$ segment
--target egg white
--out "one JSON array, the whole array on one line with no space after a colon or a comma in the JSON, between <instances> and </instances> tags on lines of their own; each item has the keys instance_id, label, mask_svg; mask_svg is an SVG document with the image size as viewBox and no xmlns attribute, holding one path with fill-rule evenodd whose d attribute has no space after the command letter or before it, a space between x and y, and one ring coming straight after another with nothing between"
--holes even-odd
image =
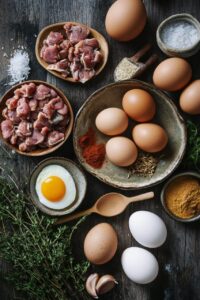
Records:
<instances>
[{"instance_id":1,"label":"egg white","mask_svg":"<svg viewBox=\"0 0 200 300\"><path fill-rule=\"evenodd\" d=\"M63 209L71 205L74 201L76 197L76 188L74 180L70 173L63 167L58 165L51 165L44 167L40 173L39 174L36 181L36 187L35 187L38 198L40 202L41 203L47 207L52 209L59 210ZM41 186L42 188L42 182L51 176L56 176L63 180L65 184L66 192L64 196L60 201L52 202L47 199L42 193Z\"/></svg>"}]
</instances>

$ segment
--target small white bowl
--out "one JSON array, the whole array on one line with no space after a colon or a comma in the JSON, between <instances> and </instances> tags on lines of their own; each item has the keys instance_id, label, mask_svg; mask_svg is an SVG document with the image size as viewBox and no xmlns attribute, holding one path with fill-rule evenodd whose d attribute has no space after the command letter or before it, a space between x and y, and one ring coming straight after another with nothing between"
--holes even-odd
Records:
<instances>
[{"instance_id":1,"label":"small white bowl","mask_svg":"<svg viewBox=\"0 0 200 300\"><path fill-rule=\"evenodd\" d=\"M200 24L197 19L195 19L192 15L184 13L180 14L177 14L173 15L166 19L159 25L156 33L156 37L157 43L160 49L167 55L173 57L175 56L180 57L189 57L197 53L200 49ZM194 44L193 45L183 49L184 48L173 48L168 46L162 39L162 33L163 29L167 27L168 25L180 20L185 21L186 21L194 26L197 30L199 37L198 41Z\"/></svg>"}]
</instances>

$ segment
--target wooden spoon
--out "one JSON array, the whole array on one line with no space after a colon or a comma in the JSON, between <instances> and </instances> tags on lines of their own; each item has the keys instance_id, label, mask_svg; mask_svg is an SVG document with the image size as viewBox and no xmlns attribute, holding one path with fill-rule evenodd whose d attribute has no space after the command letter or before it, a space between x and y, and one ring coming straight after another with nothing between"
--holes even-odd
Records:
<instances>
[{"instance_id":1,"label":"wooden spoon","mask_svg":"<svg viewBox=\"0 0 200 300\"><path fill-rule=\"evenodd\" d=\"M58 219L55 223L56 224L61 224L75 219L86 215L90 215L92 213L96 213L102 216L108 217L112 217L121 214L126 208L130 203L150 199L154 197L154 192L150 192L131 197L127 197L121 194L112 192L114 193L109 193L104 195L100 197L92 207L86 210L69 216L65 216Z\"/></svg>"},{"instance_id":2,"label":"wooden spoon","mask_svg":"<svg viewBox=\"0 0 200 300\"><path fill-rule=\"evenodd\" d=\"M40 52L42 48L43 44L43 42L47 37L51 31L62 32L60 33L65 34L65 31L63 27L66 23L69 23L75 25L84 25L76 22L60 22L62 23L58 23L52 24L42 29L39 34L36 41L35 50L36 57L40 65L46 70L51 73L55 76L64 80L67 81L75 83L80 83L79 81L75 81L73 77L64 77L59 73L53 70L51 70L47 69L47 68L49 64L44 61L40 56ZM96 73L94 77L91 78L91 79L98 75L103 69L107 62L109 49L108 51L108 45L105 39L99 32L88 26L86 26L90 29L90 33L89 38L93 37L97 39L99 43L100 47L100 52L102 53L103 57L102 61L95 69Z\"/></svg>"}]
</instances>

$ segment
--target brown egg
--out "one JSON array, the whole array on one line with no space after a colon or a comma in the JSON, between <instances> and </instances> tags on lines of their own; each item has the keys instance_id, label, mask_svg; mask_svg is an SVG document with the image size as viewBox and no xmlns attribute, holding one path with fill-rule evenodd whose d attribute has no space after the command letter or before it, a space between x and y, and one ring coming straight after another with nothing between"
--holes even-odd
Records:
<instances>
[{"instance_id":1,"label":"brown egg","mask_svg":"<svg viewBox=\"0 0 200 300\"><path fill-rule=\"evenodd\" d=\"M154 117L156 109L155 103L153 98L149 93L144 90L140 89L132 89L125 93L125 94L122 101L122 105L124 110L130 118L139 122L145 122L149 121Z\"/></svg>"},{"instance_id":2,"label":"brown egg","mask_svg":"<svg viewBox=\"0 0 200 300\"><path fill-rule=\"evenodd\" d=\"M146 123L144 124L140 124L135 126L133 129L132 133L133 139L137 146L144 151L152 153L161 151L162 150L166 147L168 141L168 137L164 129L160 126L156 124L150 123Z\"/></svg>"},{"instance_id":3,"label":"brown egg","mask_svg":"<svg viewBox=\"0 0 200 300\"><path fill-rule=\"evenodd\" d=\"M109 9L106 16L105 23L106 30L109 35L113 38L119 41L128 41L137 37L143 30L145 26L147 20L147 16L145 6L141 0L116 0L113 4Z\"/></svg>"},{"instance_id":4,"label":"brown egg","mask_svg":"<svg viewBox=\"0 0 200 300\"><path fill-rule=\"evenodd\" d=\"M200 114L200 80L196 80L194 81L184 89L180 96L180 100L179 101L181 109L185 112L192 115Z\"/></svg>"},{"instance_id":5,"label":"brown egg","mask_svg":"<svg viewBox=\"0 0 200 300\"><path fill-rule=\"evenodd\" d=\"M133 142L133 141L125 137L112 137L106 144L106 153L109 160L115 165L123 167L128 166L132 164L136 161L138 153L137 148Z\"/></svg>"},{"instance_id":6,"label":"brown egg","mask_svg":"<svg viewBox=\"0 0 200 300\"><path fill-rule=\"evenodd\" d=\"M97 116L95 122L96 126L98 129L98 130L107 135L113 136L111 135L116 135L120 134L126 130L128 126L128 118L125 112L121 109L115 107L111 107L101 111Z\"/></svg>"},{"instance_id":7,"label":"brown egg","mask_svg":"<svg viewBox=\"0 0 200 300\"><path fill-rule=\"evenodd\" d=\"M84 251L85 255L90 262L94 264L98 265L106 263L112 259L116 252L118 244L117 234L111 225L107 223L100 223L92 228L87 234L84 241Z\"/></svg>"},{"instance_id":8,"label":"brown egg","mask_svg":"<svg viewBox=\"0 0 200 300\"><path fill-rule=\"evenodd\" d=\"M153 81L155 85L156 86L161 89L163 89L167 91L177 91L181 89L186 86L191 79L192 75L192 70L190 64L185 60L181 58L176 57L172 57L165 60L160 63L155 70L153 76Z\"/></svg>"}]
</instances>

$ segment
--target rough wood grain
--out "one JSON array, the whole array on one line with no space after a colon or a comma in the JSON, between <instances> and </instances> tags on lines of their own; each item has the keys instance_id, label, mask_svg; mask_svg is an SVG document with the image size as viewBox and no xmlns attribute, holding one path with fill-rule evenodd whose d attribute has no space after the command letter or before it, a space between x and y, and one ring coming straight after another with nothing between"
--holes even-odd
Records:
<instances>
[{"instance_id":1,"label":"rough wood grain","mask_svg":"<svg viewBox=\"0 0 200 300\"><path fill-rule=\"evenodd\" d=\"M2 95L9 86L4 85L8 82L7 69L8 60L4 53L10 55L14 49L21 45L26 47L30 55L32 72L29 79L36 79L45 80L63 90L71 103L75 113L87 97L93 92L107 83L113 82L113 72L116 65L124 56L130 57L147 41L153 42L154 51L159 55L160 60L165 57L156 46L155 39L155 31L159 23L165 18L175 13L186 12L192 14L200 20L200 2L196 0L187 1L183 0L172 1L156 0L145 0L148 16L148 23L142 35L132 42L122 43L112 40L105 34L104 21L107 9L113 1L109 0L33 0L0 0L0 94ZM112 293L101 299L132 300L200 300L200 288L199 279L200 261L199 257L200 249L200 223L189 225L180 224L170 219L161 209L159 194L162 184L155 189L156 195L155 201L134 204L130 205L123 215L108 220L117 230L119 238L119 247L117 255L111 263L101 267L92 267L91 271L98 271L102 274L106 272L114 274L120 283ZM37 63L34 52L36 36L43 27L53 23L70 20L84 23L96 29L107 38L109 45L109 60L107 65L100 75L88 84L81 86L76 86L58 79L49 74ZM152 251L158 259L160 268L159 278L153 283L146 286L137 285L129 281L124 275L121 269L120 258L122 251L127 247L138 244L131 237L128 228L128 219L131 213L139 209L150 210L158 214L165 220L168 230L168 239L163 247ZM43 158L29 158L11 154L11 158L6 163L13 167L20 182L26 182L31 170ZM116 190L101 183L87 174L89 188L84 202L80 209L89 208L101 194ZM78 257L82 255L82 242L87 231L94 225L107 219L94 215L85 222L74 250ZM71 137L62 148L54 154L75 159ZM0 300L13 299L12 288L2 281L0 283ZM192 63L194 79L200 77L200 71L198 65L200 57L199 53L188 60ZM151 82L151 71L141 78ZM0 263L0 274L6 272L5 264ZM3 149L0 154L1 164L4 160L5 155ZM132 195L136 193L126 192L125 195ZM174 95L175 100L178 95Z\"/></svg>"}]
</instances>

